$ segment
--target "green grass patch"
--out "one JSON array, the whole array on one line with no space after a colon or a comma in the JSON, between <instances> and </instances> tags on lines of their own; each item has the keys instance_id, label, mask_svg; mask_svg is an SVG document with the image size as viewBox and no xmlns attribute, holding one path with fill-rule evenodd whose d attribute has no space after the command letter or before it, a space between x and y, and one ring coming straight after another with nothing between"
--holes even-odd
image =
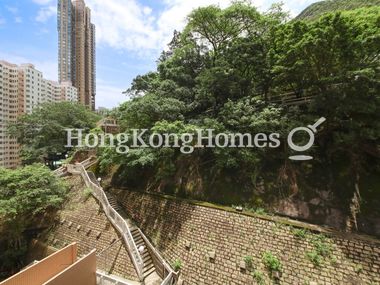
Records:
<instances>
[{"instance_id":1,"label":"green grass patch","mask_svg":"<svg viewBox=\"0 0 380 285\"><path fill-rule=\"evenodd\" d=\"M309 232L305 229L293 229L292 232L294 236L300 239L305 239L307 236Z\"/></svg>"},{"instance_id":2,"label":"green grass patch","mask_svg":"<svg viewBox=\"0 0 380 285\"><path fill-rule=\"evenodd\" d=\"M176 259L172 264L172 268L173 268L175 272L177 272L182 269L182 261L178 259Z\"/></svg>"},{"instance_id":3,"label":"green grass patch","mask_svg":"<svg viewBox=\"0 0 380 285\"><path fill-rule=\"evenodd\" d=\"M264 275L261 271L257 270L255 270L252 274L252 275L254 279L258 285L265 285L266 283L265 284L265 279Z\"/></svg>"},{"instance_id":4,"label":"green grass patch","mask_svg":"<svg viewBox=\"0 0 380 285\"><path fill-rule=\"evenodd\" d=\"M264 264L269 271L272 272L276 272L274 271L281 272L282 268L282 264L280 260L271 252L270 251L266 251L263 255L262 259Z\"/></svg>"},{"instance_id":5,"label":"green grass patch","mask_svg":"<svg viewBox=\"0 0 380 285\"><path fill-rule=\"evenodd\" d=\"M85 201L86 201L90 198L93 193L93 190L91 188L87 187L83 190L83 196Z\"/></svg>"}]
</instances>

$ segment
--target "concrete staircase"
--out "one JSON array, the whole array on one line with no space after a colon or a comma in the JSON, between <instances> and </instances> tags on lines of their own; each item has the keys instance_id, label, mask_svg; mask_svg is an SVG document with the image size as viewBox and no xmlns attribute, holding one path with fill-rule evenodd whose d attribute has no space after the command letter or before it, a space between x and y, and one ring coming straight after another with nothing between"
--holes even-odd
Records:
<instances>
[{"instance_id":1,"label":"concrete staircase","mask_svg":"<svg viewBox=\"0 0 380 285\"><path fill-rule=\"evenodd\" d=\"M130 229L135 243L141 254L144 264L144 278L146 278L152 274L155 273L155 269L154 265L153 260L148 250L148 248L138 229L138 228L135 227Z\"/></svg>"},{"instance_id":2,"label":"concrete staircase","mask_svg":"<svg viewBox=\"0 0 380 285\"><path fill-rule=\"evenodd\" d=\"M140 252L140 254L143 260L144 265L143 269L144 285L160 285L162 282L162 280L157 273L154 264L152 257L144 240L138 228L134 225L132 221L128 219L119 204L116 197L111 193L105 192L108 200L113 209L115 209L121 216L125 217L126 221L130 226L131 233L134 241L136 245Z\"/></svg>"},{"instance_id":3,"label":"concrete staircase","mask_svg":"<svg viewBox=\"0 0 380 285\"><path fill-rule=\"evenodd\" d=\"M85 167L94 163L95 158L90 158L80 164L79 163L66 165L64 172L74 175L81 175L86 185L93 191L93 195L100 203L110 221L118 231L129 250L130 256L140 280L145 285L172 285L177 284L179 274L173 270L141 231L128 216L119 205L117 198L111 193L104 191L96 177L92 172L86 171Z\"/></svg>"},{"instance_id":4,"label":"concrete staircase","mask_svg":"<svg viewBox=\"0 0 380 285\"><path fill-rule=\"evenodd\" d=\"M121 213L121 209L122 210L118 202L117 201L116 197L112 194L108 192L105 192L105 193L107 197L108 201L114 210L115 210L119 213Z\"/></svg>"}]
</instances>

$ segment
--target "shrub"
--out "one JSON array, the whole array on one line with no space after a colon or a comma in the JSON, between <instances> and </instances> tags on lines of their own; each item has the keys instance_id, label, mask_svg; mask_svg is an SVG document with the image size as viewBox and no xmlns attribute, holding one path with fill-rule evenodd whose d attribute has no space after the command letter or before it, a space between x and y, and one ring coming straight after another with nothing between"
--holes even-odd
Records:
<instances>
[{"instance_id":1,"label":"shrub","mask_svg":"<svg viewBox=\"0 0 380 285\"><path fill-rule=\"evenodd\" d=\"M310 261L316 266L321 266L322 263L324 258L329 257L331 254L331 249L330 245L326 242L326 237L323 235L319 235L314 237L313 236L312 243L315 249L312 251L307 253L307 256Z\"/></svg>"},{"instance_id":2,"label":"shrub","mask_svg":"<svg viewBox=\"0 0 380 285\"><path fill-rule=\"evenodd\" d=\"M266 214L266 210L263 208L257 208L255 211L256 214L261 215L265 215Z\"/></svg>"},{"instance_id":3,"label":"shrub","mask_svg":"<svg viewBox=\"0 0 380 285\"><path fill-rule=\"evenodd\" d=\"M257 270L255 270L252 274L253 278L254 278L258 285L265 285L265 280L264 275L261 271Z\"/></svg>"},{"instance_id":4,"label":"shrub","mask_svg":"<svg viewBox=\"0 0 380 285\"><path fill-rule=\"evenodd\" d=\"M85 197L85 201L88 200L93 193L92 189L88 187L84 189L83 193L84 199Z\"/></svg>"},{"instance_id":5,"label":"shrub","mask_svg":"<svg viewBox=\"0 0 380 285\"><path fill-rule=\"evenodd\" d=\"M331 248L329 244L326 243L326 237L322 235L318 235L320 236L315 237L313 241L312 242L317 253L322 256L325 257L326 257L330 256L331 252Z\"/></svg>"},{"instance_id":6,"label":"shrub","mask_svg":"<svg viewBox=\"0 0 380 285\"><path fill-rule=\"evenodd\" d=\"M363 266L361 264L357 264L355 267L355 271L358 275L359 274L363 272Z\"/></svg>"},{"instance_id":7,"label":"shrub","mask_svg":"<svg viewBox=\"0 0 380 285\"><path fill-rule=\"evenodd\" d=\"M308 231L305 229L294 229L292 232L295 237L302 239L306 238Z\"/></svg>"},{"instance_id":8,"label":"shrub","mask_svg":"<svg viewBox=\"0 0 380 285\"><path fill-rule=\"evenodd\" d=\"M177 259L173 262L172 266L174 270L174 271L179 272L177 271L181 270L182 266L182 261L178 259Z\"/></svg>"},{"instance_id":9,"label":"shrub","mask_svg":"<svg viewBox=\"0 0 380 285\"><path fill-rule=\"evenodd\" d=\"M244 259L244 261L248 270L252 269L253 267L253 257L251 256L245 256Z\"/></svg>"},{"instance_id":10,"label":"shrub","mask_svg":"<svg viewBox=\"0 0 380 285\"><path fill-rule=\"evenodd\" d=\"M314 250L310 252L309 252L306 254L308 259L312 262L315 266L320 267L322 263L322 256L318 254L319 253L315 250Z\"/></svg>"},{"instance_id":11,"label":"shrub","mask_svg":"<svg viewBox=\"0 0 380 285\"><path fill-rule=\"evenodd\" d=\"M274 255L269 251L266 251L263 255L263 262L267 269L271 272L276 271L280 272L282 267L281 261Z\"/></svg>"}]
</instances>

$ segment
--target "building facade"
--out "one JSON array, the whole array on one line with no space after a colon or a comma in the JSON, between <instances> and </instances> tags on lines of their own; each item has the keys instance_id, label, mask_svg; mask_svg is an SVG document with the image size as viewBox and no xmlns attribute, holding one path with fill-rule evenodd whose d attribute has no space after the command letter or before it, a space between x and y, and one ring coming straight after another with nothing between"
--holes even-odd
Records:
<instances>
[{"instance_id":1,"label":"building facade","mask_svg":"<svg viewBox=\"0 0 380 285\"><path fill-rule=\"evenodd\" d=\"M71 82L77 88L79 101L82 104L94 110L95 108L96 84L96 75L95 32L95 25L91 23L91 10L86 5L84 0L58 0L58 25L59 47L59 82Z\"/></svg>"},{"instance_id":2,"label":"building facade","mask_svg":"<svg viewBox=\"0 0 380 285\"><path fill-rule=\"evenodd\" d=\"M30 114L33 110L43 103L49 102L68 101L78 102L78 93L76 88L72 86L70 82L64 82L60 84L57 82L44 79L42 72L38 71L32 64L27 64L17 65L4 61L0 61L0 167L14 168L20 165L19 151L20 149L16 139L8 136L7 131L9 124L16 122L18 116L25 114Z\"/></svg>"},{"instance_id":3,"label":"building facade","mask_svg":"<svg viewBox=\"0 0 380 285\"><path fill-rule=\"evenodd\" d=\"M58 84L61 96L60 99L61 101L65 101L78 102L78 91L76 87L72 86L71 82L61 82L63 83Z\"/></svg>"},{"instance_id":4,"label":"building facade","mask_svg":"<svg viewBox=\"0 0 380 285\"><path fill-rule=\"evenodd\" d=\"M19 147L16 139L10 138L7 134L7 128L8 124L16 121L21 107L22 109L22 104L19 105L20 99L23 100L22 96L24 92L19 92L19 74L21 74L17 65L11 64L6 62L0 61L0 167L13 168L20 164L19 157Z\"/></svg>"}]
</instances>

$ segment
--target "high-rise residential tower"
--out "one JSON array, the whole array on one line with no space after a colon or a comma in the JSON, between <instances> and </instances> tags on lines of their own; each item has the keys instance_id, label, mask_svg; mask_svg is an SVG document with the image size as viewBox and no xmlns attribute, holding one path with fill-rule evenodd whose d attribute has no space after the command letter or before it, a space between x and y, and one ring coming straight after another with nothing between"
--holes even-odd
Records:
<instances>
[{"instance_id":1,"label":"high-rise residential tower","mask_svg":"<svg viewBox=\"0 0 380 285\"><path fill-rule=\"evenodd\" d=\"M24 64L18 65L0 60L0 167L13 168L18 167L21 163L19 155L20 148L16 139L9 136L7 130L8 126L17 121L18 116L31 113L42 104L48 102L71 101L78 102L77 88L73 87L70 82L63 82L60 84L57 82L48 80L44 78L42 72L36 69L33 64Z\"/></svg>"},{"instance_id":2,"label":"high-rise residential tower","mask_svg":"<svg viewBox=\"0 0 380 285\"><path fill-rule=\"evenodd\" d=\"M91 23L91 12L83 0L58 0L58 24L59 46L59 81L64 82L71 81L73 85L78 89L78 94L79 102L88 107L95 110L96 80L95 35L95 25Z\"/></svg>"}]
</instances>

